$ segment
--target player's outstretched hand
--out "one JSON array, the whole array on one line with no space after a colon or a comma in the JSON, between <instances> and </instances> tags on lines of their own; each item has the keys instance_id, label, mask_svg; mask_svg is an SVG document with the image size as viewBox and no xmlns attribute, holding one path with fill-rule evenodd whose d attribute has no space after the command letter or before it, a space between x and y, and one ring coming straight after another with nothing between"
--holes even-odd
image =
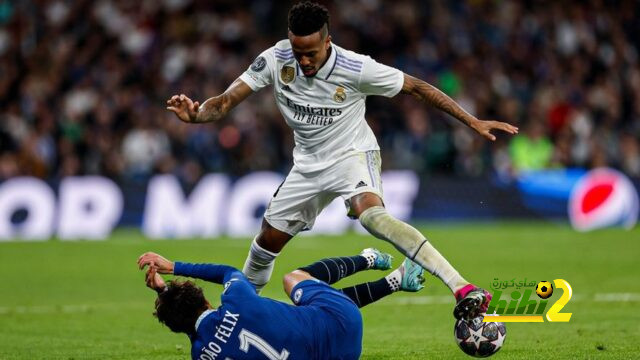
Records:
<instances>
[{"instance_id":1,"label":"player's outstretched hand","mask_svg":"<svg viewBox=\"0 0 640 360\"><path fill-rule=\"evenodd\" d=\"M500 130L506 132L510 134L517 134L519 129L516 127L507 123L497 121L487 120L478 120L470 125L471 127L484 137L492 141L496 141L496 137L490 132L493 130Z\"/></svg>"},{"instance_id":2,"label":"player's outstretched hand","mask_svg":"<svg viewBox=\"0 0 640 360\"><path fill-rule=\"evenodd\" d=\"M163 274L172 274L174 269L174 263L158 254L151 252L146 252L139 257L137 262L140 269L142 269L147 265L151 267L156 269L158 273Z\"/></svg>"},{"instance_id":3,"label":"player's outstretched hand","mask_svg":"<svg viewBox=\"0 0 640 360\"><path fill-rule=\"evenodd\" d=\"M145 279L147 287L148 287L158 292L162 291L166 288L166 284L164 280L157 272L157 268L154 266L150 266L146 273Z\"/></svg>"},{"instance_id":4,"label":"player's outstretched hand","mask_svg":"<svg viewBox=\"0 0 640 360\"><path fill-rule=\"evenodd\" d=\"M193 102L190 98L183 94L172 96L167 102L167 110L174 112L179 119L184 122L190 123L196 121L197 114L200 105L198 101Z\"/></svg>"}]
</instances>

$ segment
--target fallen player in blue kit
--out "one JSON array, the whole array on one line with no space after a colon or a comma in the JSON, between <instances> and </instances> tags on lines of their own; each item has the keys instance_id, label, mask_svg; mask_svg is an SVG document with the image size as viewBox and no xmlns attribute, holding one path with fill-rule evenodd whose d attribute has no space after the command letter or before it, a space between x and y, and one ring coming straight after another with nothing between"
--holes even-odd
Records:
<instances>
[{"instance_id":1,"label":"fallen player in blue kit","mask_svg":"<svg viewBox=\"0 0 640 360\"><path fill-rule=\"evenodd\" d=\"M359 256L328 258L286 274L284 278L284 290L296 306L257 295L255 288L239 270L231 266L212 264L193 264L181 262L173 262L155 253L147 252L139 257L138 262L140 269L147 267L146 285L159 293L155 303L155 317L173 331L188 334L192 344L191 357L200 360L225 359L358 359L361 353L363 328L361 315L358 309L397 291L415 292L423 288L423 268L406 258L402 265L381 279L341 289L334 289L330 285L359 271L372 269L386 270L391 268L391 256L374 249L364 249ZM170 274L195 278L224 285L220 306L215 309L204 296L201 288L191 281L170 280L166 283L159 274Z\"/></svg>"}]
</instances>

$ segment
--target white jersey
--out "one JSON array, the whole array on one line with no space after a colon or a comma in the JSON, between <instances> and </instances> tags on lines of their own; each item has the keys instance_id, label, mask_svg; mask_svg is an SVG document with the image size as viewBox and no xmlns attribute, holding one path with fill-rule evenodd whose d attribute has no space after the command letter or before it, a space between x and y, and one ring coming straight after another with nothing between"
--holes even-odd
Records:
<instances>
[{"instance_id":1,"label":"white jersey","mask_svg":"<svg viewBox=\"0 0 640 360\"><path fill-rule=\"evenodd\" d=\"M370 57L353 52L332 44L329 58L313 77L305 77L294 57L289 40L281 40L273 47L264 51L240 77L254 92L272 83L277 105L287 123L294 131L295 147L293 153L295 167L302 172L311 172L324 169L336 162L355 153L379 149L375 136L365 120L365 101L367 95L378 95L392 97L399 93L404 83L404 76L400 70L378 63Z\"/></svg>"}]
</instances>

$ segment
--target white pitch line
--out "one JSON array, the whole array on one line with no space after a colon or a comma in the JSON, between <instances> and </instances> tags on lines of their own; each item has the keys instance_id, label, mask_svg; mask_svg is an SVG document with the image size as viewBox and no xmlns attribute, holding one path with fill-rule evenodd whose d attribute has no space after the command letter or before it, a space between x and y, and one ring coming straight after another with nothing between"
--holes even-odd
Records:
<instances>
[{"instance_id":1,"label":"white pitch line","mask_svg":"<svg viewBox=\"0 0 640 360\"><path fill-rule=\"evenodd\" d=\"M21 306L0 306L0 315L13 314L41 314L64 313L84 313L94 311L117 309L121 309L125 308L130 309L136 309L153 308L153 303L152 301L148 303L133 303L129 302L123 303L110 303L88 304L58 305L43 305Z\"/></svg>"},{"instance_id":2,"label":"white pitch line","mask_svg":"<svg viewBox=\"0 0 640 360\"><path fill-rule=\"evenodd\" d=\"M603 293L601 294L596 294L593 300L597 302L640 302L640 294L636 293Z\"/></svg>"},{"instance_id":3,"label":"white pitch line","mask_svg":"<svg viewBox=\"0 0 640 360\"><path fill-rule=\"evenodd\" d=\"M410 297L402 296L398 296L392 297L385 301L380 304L382 305L417 305L440 304L451 304L455 303L453 297L448 295L442 295L440 296L414 296Z\"/></svg>"},{"instance_id":4,"label":"white pitch line","mask_svg":"<svg viewBox=\"0 0 640 360\"><path fill-rule=\"evenodd\" d=\"M111 303L87 304L59 305L8 306L0 306L0 315L15 314L43 314L66 313L84 313L103 310L137 309L144 310L153 308L153 301L147 302L133 302ZM454 300L452 296L444 295L429 295L425 296L391 296L375 306L419 305L430 305L453 304ZM640 293L600 293L589 296L578 294L573 296L570 302L582 302L586 301L595 302L640 302ZM288 303L288 299L277 297L274 299Z\"/></svg>"}]
</instances>

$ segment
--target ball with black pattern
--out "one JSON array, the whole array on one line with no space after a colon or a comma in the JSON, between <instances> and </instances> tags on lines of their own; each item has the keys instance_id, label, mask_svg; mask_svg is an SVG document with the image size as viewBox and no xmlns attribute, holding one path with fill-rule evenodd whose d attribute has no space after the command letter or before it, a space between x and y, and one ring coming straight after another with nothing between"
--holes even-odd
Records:
<instances>
[{"instance_id":1,"label":"ball with black pattern","mask_svg":"<svg viewBox=\"0 0 640 360\"><path fill-rule=\"evenodd\" d=\"M537 284L536 289L536 293L540 298L545 299L549 298L552 295L553 291L553 285L548 281L541 281Z\"/></svg>"},{"instance_id":2,"label":"ball with black pattern","mask_svg":"<svg viewBox=\"0 0 640 360\"><path fill-rule=\"evenodd\" d=\"M471 356L476 357L488 357L500 350L504 342L506 335L506 328L503 322L483 322L483 315L470 320L460 320L456 321L454 329L454 335L456 342L462 351Z\"/></svg>"}]
</instances>

